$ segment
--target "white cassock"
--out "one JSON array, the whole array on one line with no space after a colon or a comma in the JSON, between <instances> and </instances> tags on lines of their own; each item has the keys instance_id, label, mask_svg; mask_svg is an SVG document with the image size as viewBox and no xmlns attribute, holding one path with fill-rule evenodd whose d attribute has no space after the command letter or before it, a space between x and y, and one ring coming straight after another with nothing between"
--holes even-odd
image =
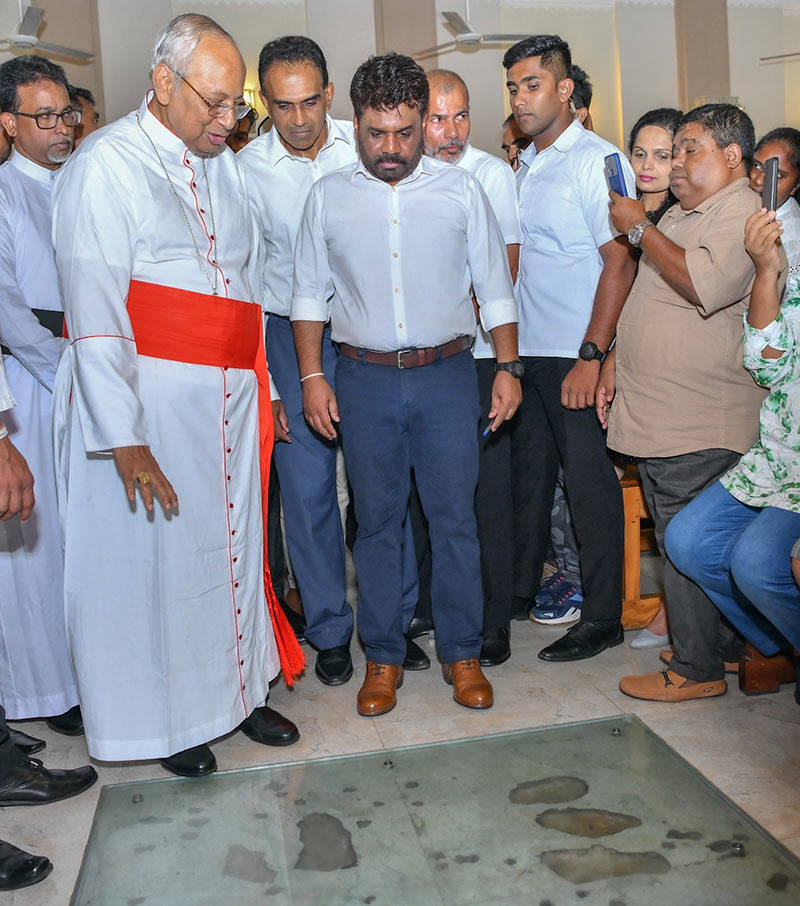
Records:
<instances>
[{"instance_id":1,"label":"white cassock","mask_svg":"<svg viewBox=\"0 0 800 906\"><path fill-rule=\"evenodd\" d=\"M0 340L13 354L5 357L6 374L18 407L4 418L12 440L27 461L34 476L36 504L32 517L24 524L15 518L0 524L0 699L9 720L59 715L79 702L67 646L63 600L63 557L58 519L51 428L54 379L63 341L41 325L30 309L58 312L62 309L51 238L52 214L52 189L57 172L44 168L16 152L0 170Z\"/></svg>"},{"instance_id":2,"label":"white cassock","mask_svg":"<svg viewBox=\"0 0 800 906\"><path fill-rule=\"evenodd\" d=\"M59 490L66 554L65 595L69 643L78 680L89 753L99 760L130 760L164 757L228 733L266 699L269 681L279 672L279 660L265 601L256 383L253 371L172 361L137 354L127 306L130 280L212 296L214 234L217 242L217 281L220 296L258 304L259 266L248 198L232 151L206 161L207 183L202 161L150 113L144 100L139 112L146 135L133 113L90 136L65 166L54 193L54 240L70 341L57 375L55 426ZM149 515L139 499L130 506L110 452L114 447L148 444L179 498L179 513L166 516L158 503ZM161 156L206 263L205 277L185 219L157 157Z\"/></svg>"}]
</instances>

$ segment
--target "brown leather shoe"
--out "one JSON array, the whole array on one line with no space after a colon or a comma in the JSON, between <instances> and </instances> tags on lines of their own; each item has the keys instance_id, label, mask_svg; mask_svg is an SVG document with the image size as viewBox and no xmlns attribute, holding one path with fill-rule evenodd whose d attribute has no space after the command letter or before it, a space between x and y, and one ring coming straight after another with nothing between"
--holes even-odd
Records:
<instances>
[{"instance_id":1,"label":"brown leather shoe","mask_svg":"<svg viewBox=\"0 0 800 906\"><path fill-rule=\"evenodd\" d=\"M669 666L673 657L675 652L671 649L664 649L660 651L659 658L665 664ZM736 662L724 662L724 669L726 674L739 674L739 661Z\"/></svg>"},{"instance_id":2,"label":"brown leather shoe","mask_svg":"<svg viewBox=\"0 0 800 906\"><path fill-rule=\"evenodd\" d=\"M672 670L668 669L657 673L623 677L619 684L620 691L631 697L644 700L666 702L674 702L713 697L725 694L728 688L725 680L692 683Z\"/></svg>"},{"instance_id":3,"label":"brown leather shoe","mask_svg":"<svg viewBox=\"0 0 800 906\"><path fill-rule=\"evenodd\" d=\"M448 664L442 664L443 677L446 683L453 686L453 697L455 701L465 707L476 709L486 709L493 706L493 691L490 683L483 674L477 657Z\"/></svg>"},{"instance_id":4,"label":"brown leather shoe","mask_svg":"<svg viewBox=\"0 0 800 906\"><path fill-rule=\"evenodd\" d=\"M404 673L402 666L396 666L380 664L375 662L367 661L367 670L365 679L357 696L357 712L363 716L375 716L387 713L396 706L396 690L402 686Z\"/></svg>"}]
</instances>

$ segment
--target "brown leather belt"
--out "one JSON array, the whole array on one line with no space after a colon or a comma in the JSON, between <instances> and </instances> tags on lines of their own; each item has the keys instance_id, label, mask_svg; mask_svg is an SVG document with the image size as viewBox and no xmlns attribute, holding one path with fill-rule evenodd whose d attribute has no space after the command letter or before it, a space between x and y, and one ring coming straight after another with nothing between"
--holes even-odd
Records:
<instances>
[{"instance_id":1,"label":"brown leather belt","mask_svg":"<svg viewBox=\"0 0 800 906\"><path fill-rule=\"evenodd\" d=\"M368 363L395 367L399 369L407 369L431 364L439 360L450 357L470 348L472 341L471 337L464 335L439 346L405 349L386 352L373 351L343 343L338 344L339 352L346 357Z\"/></svg>"}]
</instances>

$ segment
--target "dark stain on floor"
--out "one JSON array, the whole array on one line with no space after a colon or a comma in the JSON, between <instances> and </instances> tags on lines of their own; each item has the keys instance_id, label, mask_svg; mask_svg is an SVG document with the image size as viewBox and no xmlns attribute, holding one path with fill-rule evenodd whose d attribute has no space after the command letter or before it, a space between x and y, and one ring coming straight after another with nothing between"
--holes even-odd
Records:
<instances>
[{"instance_id":1,"label":"dark stain on floor","mask_svg":"<svg viewBox=\"0 0 800 906\"><path fill-rule=\"evenodd\" d=\"M576 892L576 896L581 899L583 899L590 895L588 890L577 890Z\"/></svg>"},{"instance_id":2,"label":"dark stain on floor","mask_svg":"<svg viewBox=\"0 0 800 906\"><path fill-rule=\"evenodd\" d=\"M297 806L301 806L306 805L306 800L303 798L299 798L295 800L294 804Z\"/></svg>"},{"instance_id":3,"label":"dark stain on floor","mask_svg":"<svg viewBox=\"0 0 800 906\"><path fill-rule=\"evenodd\" d=\"M194 806L187 809L188 813L192 814L196 814L201 812L204 811L204 807L200 806Z\"/></svg>"},{"instance_id":4,"label":"dark stain on floor","mask_svg":"<svg viewBox=\"0 0 800 906\"><path fill-rule=\"evenodd\" d=\"M358 861L352 842L351 834L336 816L325 813L312 813L300 820L297 825L300 830L300 840L303 846L295 866L297 870L330 871L355 867Z\"/></svg>"},{"instance_id":5,"label":"dark stain on floor","mask_svg":"<svg viewBox=\"0 0 800 906\"><path fill-rule=\"evenodd\" d=\"M253 818L259 820L263 820L269 818L269 813L265 813L262 812L258 813L254 813Z\"/></svg>"},{"instance_id":6,"label":"dark stain on floor","mask_svg":"<svg viewBox=\"0 0 800 906\"><path fill-rule=\"evenodd\" d=\"M781 873L775 873L766 881L766 885L771 889L780 892L785 891L789 883L789 877Z\"/></svg>"},{"instance_id":7,"label":"dark stain on floor","mask_svg":"<svg viewBox=\"0 0 800 906\"><path fill-rule=\"evenodd\" d=\"M414 789L419 787L419 783L414 781L410 781L405 783L405 787L408 789Z\"/></svg>"},{"instance_id":8,"label":"dark stain on floor","mask_svg":"<svg viewBox=\"0 0 800 906\"><path fill-rule=\"evenodd\" d=\"M180 839L190 841L198 838L198 834L194 832L188 832L181 835Z\"/></svg>"},{"instance_id":9,"label":"dark stain on floor","mask_svg":"<svg viewBox=\"0 0 800 906\"><path fill-rule=\"evenodd\" d=\"M562 878L575 884L579 884L616 877L621 877L636 874L663 874L671 870L671 865L661 854L653 852L622 852L596 844L590 848L583 850L563 850L544 852L539 856L544 865Z\"/></svg>"},{"instance_id":10,"label":"dark stain on floor","mask_svg":"<svg viewBox=\"0 0 800 906\"><path fill-rule=\"evenodd\" d=\"M698 831L688 831L684 832L674 829L670 829L666 835L668 839L675 839L682 840L686 839L691 840L698 840L702 839L702 833Z\"/></svg>"},{"instance_id":11,"label":"dark stain on floor","mask_svg":"<svg viewBox=\"0 0 800 906\"><path fill-rule=\"evenodd\" d=\"M424 802L420 800L417 800L411 803L415 807L420 807L424 805Z\"/></svg>"},{"instance_id":12,"label":"dark stain on floor","mask_svg":"<svg viewBox=\"0 0 800 906\"><path fill-rule=\"evenodd\" d=\"M382 801L375 801L372 803L374 807L381 807L385 805L386 804Z\"/></svg>"},{"instance_id":13,"label":"dark stain on floor","mask_svg":"<svg viewBox=\"0 0 800 906\"><path fill-rule=\"evenodd\" d=\"M143 819L139 819L139 823L151 825L156 824L163 824L172 823L174 819L167 817L163 817L149 816Z\"/></svg>"},{"instance_id":14,"label":"dark stain on floor","mask_svg":"<svg viewBox=\"0 0 800 906\"><path fill-rule=\"evenodd\" d=\"M730 850L731 846L731 840L720 840L707 844L707 848L714 852L726 852Z\"/></svg>"},{"instance_id":15,"label":"dark stain on floor","mask_svg":"<svg viewBox=\"0 0 800 906\"><path fill-rule=\"evenodd\" d=\"M462 864L469 863L467 864L476 863L480 860L478 854L460 855L460 854L455 856L455 863Z\"/></svg>"},{"instance_id":16,"label":"dark stain on floor","mask_svg":"<svg viewBox=\"0 0 800 906\"><path fill-rule=\"evenodd\" d=\"M283 892L283 888L277 885L272 885L266 889L265 893L268 895L273 896Z\"/></svg>"},{"instance_id":17,"label":"dark stain on floor","mask_svg":"<svg viewBox=\"0 0 800 906\"><path fill-rule=\"evenodd\" d=\"M668 850L671 850L676 848L676 844L668 841L666 841L661 843L661 847Z\"/></svg>"},{"instance_id":18,"label":"dark stain on floor","mask_svg":"<svg viewBox=\"0 0 800 906\"><path fill-rule=\"evenodd\" d=\"M568 776L556 776L520 783L509 792L509 800L515 804L554 803L569 802L584 796L588 790L588 785L581 779Z\"/></svg>"},{"instance_id":19,"label":"dark stain on floor","mask_svg":"<svg viewBox=\"0 0 800 906\"><path fill-rule=\"evenodd\" d=\"M266 862L264 852L250 850L240 844L234 844L229 847L223 867L223 874L243 880L260 883L273 881L278 874L270 868Z\"/></svg>"},{"instance_id":20,"label":"dark stain on floor","mask_svg":"<svg viewBox=\"0 0 800 906\"><path fill-rule=\"evenodd\" d=\"M369 819L361 819L356 822L358 828L362 829L368 827L373 822Z\"/></svg>"},{"instance_id":21,"label":"dark stain on floor","mask_svg":"<svg viewBox=\"0 0 800 906\"><path fill-rule=\"evenodd\" d=\"M194 818L186 820L187 825L195 827L199 827L209 823L211 819L205 818Z\"/></svg>"},{"instance_id":22,"label":"dark stain on floor","mask_svg":"<svg viewBox=\"0 0 800 906\"><path fill-rule=\"evenodd\" d=\"M137 855L154 850L156 848L154 844L142 844L134 847L134 853Z\"/></svg>"},{"instance_id":23,"label":"dark stain on floor","mask_svg":"<svg viewBox=\"0 0 800 906\"><path fill-rule=\"evenodd\" d=\"M508 859L504 860L505 864L509 866L514 866L517 862L517 860L513 858L506 858Z\"/></svg>"},{"instance_id":24,"label":"dark stain on floor","mask_svg":"<svg viewBox=\"0 0 800 906\"><path fill-rule=\"evenodd\" d=\"M146 898L142 897L138 897L136 898L132 898L127 901L127 906L139 906L143 903L146 902Z\"/></svg>"},{"instance_id":25,"label":"dark stain on floor","mask_svg":"<svg viewBox=\"0 0 800 906\"><path fill-rule=\"evenodd\" d=\"M613 835L630 828L641 826L642 822L638 817L599 809L578 809L569 807L561 809L549 809L536 816L536 822L542 827L575 836L594 838Z\"/></svg>"}]
</instances>

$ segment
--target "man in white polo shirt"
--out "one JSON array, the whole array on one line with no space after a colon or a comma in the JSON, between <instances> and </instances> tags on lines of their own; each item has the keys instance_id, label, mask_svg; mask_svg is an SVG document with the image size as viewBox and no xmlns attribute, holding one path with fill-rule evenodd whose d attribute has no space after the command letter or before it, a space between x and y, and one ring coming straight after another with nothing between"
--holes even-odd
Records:
<instances>
[{"instance_id":1,"label":"man in white polo shirt","mask_svg":"<svg viewBox=\"0 0 800 906\"><path fill-rule=\"evenodd\" d=\"M483 437L486 424L479 425L479 480L476 495L476 514L481 554L481 567L484 601L483 641L480 657L481 666L492 666L505 662L510 656L509 628L513 593L513 555L514 543L512 521L510 423ZM521 238L519 210L513 171L500 158L471 146L469 139L471 129L469 92L465 82L453 71L435 70L427 73L430 90L429 106L425 121L425 155L462 167L475 177L485 192L498 222L506 247L512 279L516 279ZM481 412L489 412L497 357L490 336L478 322L473 352L476 362Z\"/></svg>"},{"instance_id":2,"label":"man in white polo shirt","mask_svg":"<svg viewBox=\"0 0 800 906\"><path fill-rule=\"evenodd\" d=\"M581 618L564 636L538 653L546 661L566 661L591 657L621 642L621 581L623 546L623 518L620 486L607 453L603 434L591 417L601 363L614 337L617 319L635 275L635 260L609 220L604 157L617 151L628 185L633 186L633 174L622 152L574 120L569 104L573 88L571 56L568 44L555 34L528 37L508 50L504 58L511 107L522 131L534 139L522 155L517 175L522 229L520 264L516 288L520 317L520 355L525 365L522 406L514 428L512 454L516 547L515 594L533 602L539 583L550 527L550 517L559 464L562 468L580 554L584 596Z\"/></svg>"}]
</instances>

